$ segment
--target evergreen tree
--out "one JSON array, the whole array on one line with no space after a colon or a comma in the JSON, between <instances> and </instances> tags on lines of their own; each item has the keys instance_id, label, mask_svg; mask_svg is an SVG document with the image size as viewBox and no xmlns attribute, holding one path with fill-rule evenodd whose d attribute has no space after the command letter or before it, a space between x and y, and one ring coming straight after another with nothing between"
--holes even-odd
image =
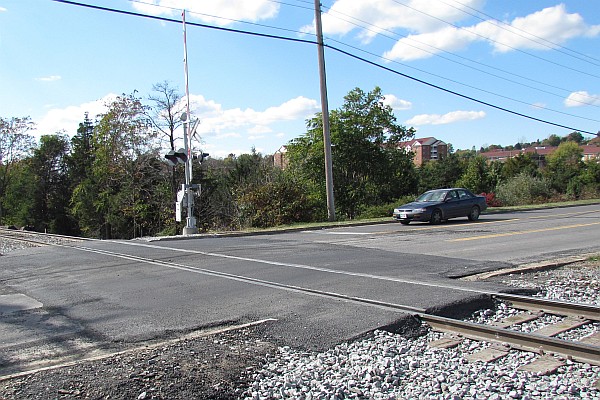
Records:
<instances>
[{"instance_id":1,"label":"evergreen tree","mask_svg":"<svg viewBox=\"0 0 600 400\"><path fill-rule=\"evenodd\" d=\"M29 161L32 167L33 174L32 179L35 185L34 203L32 214L36 230L64 234L72 234L77 233L75 222L69 216L68 207L70 196L70 184L67 163L67 156L69 152L69 142L66 135L45 135L41 137L40 144L35 150Z\"/></svg>"}]
</instances>

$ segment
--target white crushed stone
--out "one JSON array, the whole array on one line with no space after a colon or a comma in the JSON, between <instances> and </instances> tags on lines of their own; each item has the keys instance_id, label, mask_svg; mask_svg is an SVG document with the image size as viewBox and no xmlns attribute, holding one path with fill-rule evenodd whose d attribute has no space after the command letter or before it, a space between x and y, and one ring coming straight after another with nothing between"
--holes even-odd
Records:
<instances>
[{"instance_id":1,"label":"white crushed stone","mask_svg":"<svg viewBox=\"0 0 600 400\"><path fill-rule=\"evenodd\" d=\"M262 369L256 372L253 382L245 394L245 399L343 399L347 398L374 399L442 399L447 400L472 399L600 399L600 391L594 387L600 376L600 367L568 360L552 375L543 375L517 370L538 357L535 353L511 350L507 356L490 363L466 361L466 356L489 346L489 343L464 340L457 348L441 349L427 345L431 341L441 338L444 334L431 331L422 337L409 339L383 331L375 331L371 337L350 343L343 343L323 353L304 353L285 347L280 348L278 353L270 356ZM592 304L600 304L599 266L590 268L562 268L557 270L535 273L536 279L523 275L510 277L503 282L515 286L540 289L540 297ZM493 322L521 312L499 302L496 310L480 310L471 317L473 322ZM600 323L594 323L557 336L564 339L580 339L600 330ZM527 332L562 318L546 314L540 321L534 321L512 328Z\"/></svg>"}]
</instances>

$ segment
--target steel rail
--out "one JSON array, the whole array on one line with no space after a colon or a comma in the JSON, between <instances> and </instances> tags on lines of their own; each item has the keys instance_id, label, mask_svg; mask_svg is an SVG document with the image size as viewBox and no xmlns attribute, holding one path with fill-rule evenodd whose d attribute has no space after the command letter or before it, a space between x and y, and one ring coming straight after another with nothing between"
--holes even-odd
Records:
<instances>
[{"instance_id":1,"label":"steel rail","mask_svg":"<svg viewBox=\"0 0 600 400\"><path fill-rule=\"evenodd\" d=\"M590 320L600 321L600 307L593 305L577 303L559 301L519 295L498 293L491 296L494 298L508 302L515 308L539 312L540 311L547 313L566 316L583 317Z\"/></svg>"},{"instance_id":2,"label":"steel rail","mask_svg":"<svg viewBox=\"0 0 600 400\"><path fill-rule=\"evenodd\" d=\"M0 234L7 236L18 236L18 235L35 237L35 236L61 239L77 241L87 241L96 240L96 239L81 237L64 235L48 233L32 231L23 230L7 229L9 228L0 227Z\"/></svg>"},{"instance_id":3,"label":"steel rail","mask_svg":"<svg viewBox=\"0 0 600 400\"><path fill-rule=\"evenodd\" d=\"M27 243L29 243L41 246L48 246L51 244L49 243L43 242L35 240L16 237L18 235L10 235L3 233L5 232L0 232L0 238L4 238L10 240Z\"/></svg>"},{"instance_id":4,"label":"steel rail","mask_svg":"<svg viewBox=\"0 0 600 400\"><path fill-rule=\"evenodd\" d=\"M420 319L430 325L433 329L445 332L459 333L461 335L472 339L490 341L510 344L513 348L538 353L555 353L577 361L589 363L595 365L600 365L600 347L573 341L567 341L551 337L544 336L533 333L527 333L509 330L492 326L463 321L437 316L426 314L419 314Z\"/></svg>"}]
</instances>

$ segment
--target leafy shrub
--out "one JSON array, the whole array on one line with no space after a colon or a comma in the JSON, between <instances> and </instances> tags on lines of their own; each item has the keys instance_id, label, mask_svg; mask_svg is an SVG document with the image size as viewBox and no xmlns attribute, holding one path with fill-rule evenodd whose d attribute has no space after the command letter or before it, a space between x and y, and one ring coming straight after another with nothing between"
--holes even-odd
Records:
<instances>
[{"instance_id":1,"label":"leafy shrub","mask_svg":"<svg viewBox=\"0 0 600 400\"><path fill-rule=\"evenodd\" d=\"M480 194L480 196L484 196L486 198L486 202L489 207L500 207L502 204L500 200L496 197L495 193L492 192L488 193L484 192Z\"/></svg>"},{"instance_id":2,"label":"leafy shrub","mask_svg":"<svg viewBox=\"0 0 600 400\"><path fill-rule=\"evenodd\" d=\"M394 208L410 202L414 201L415 196L404 196L393 202L381 205L369 206L362 210L361 211L357 219L381 218L384 217L391 217L393 213Z\"/></svg>"},{"instance_id":3,"label":"leafy shrub","mask_svg":"<svg viewBox=\"0 0 600 400\"><path fill-rule=\"evenodd\" d=\"M525 173L521 173L505 182L498 185L496 191L496 195L499 201L504 205L509 206L533 204L545 202L552 197L553 193L550 183L547 179L541 178L533 177Z\"/></svg>"},{"instance_id":4,"label":"leafy shrub","mask_svg":"<svg viewBox=\"0 0 600 400\"><path fill-rule=\"evenodd\" d=\"M274 182L270 182L260 186L256 186L240 197L239 202L241 213L241 218L248 226L255 227L264 228L290 224L298 222L310 222L314 220L314 216L319 207L310 199L301 186L290 180L280 179Z\"/></svg>"}]
</instances>

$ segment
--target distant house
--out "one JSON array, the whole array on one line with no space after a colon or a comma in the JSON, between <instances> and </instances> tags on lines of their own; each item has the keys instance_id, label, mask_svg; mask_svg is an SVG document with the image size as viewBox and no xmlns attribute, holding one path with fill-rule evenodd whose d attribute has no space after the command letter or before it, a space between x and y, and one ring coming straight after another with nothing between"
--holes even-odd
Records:
<instances>
[{"instance_id":1,"label":"distant house","mask_svg":"<svg viewBox=\"0 0 600 400\"><path fill-rule=\"evenodd\" d=\"M595 160L600 163L600 144L592 144L594 145L589 145L581 146L583 150L583 160L586 161L591 160Z\"/></svg>"},{"instance_id":2,"label":"distant house","mask_svg":"<svg viewBox=\"0 0 600 400\"><path fill-rule=\"evenodd\" d=\"M279 168L283 170L287 168L288 164L288 160L286 156L287 150L286 146L281 146L273 155L273 162L274 166Z\"/></svg>"},{"instance_id":3,"label":"distant house","mask_svg":"<svg viewBox=\"0 0 600 400\"><path fill-rule=\"evenodd\" d=\"M427 138L419 138L399 143L399 148L403 148L408 151L412 151L414 155L413 161L416 166L421 166L426 162L440 159L446 157L448 153L448 144L433 137L429 137Z\"/></svg>"},{"instance_id":4,"label":"distant house","mask_svg":"<svg viewBox=\"0 0 600 400\"><path fill-rule=\"evenodd\" d=\"M523 154L531 154L535 160L537 160L539 166L544 166L546 156L554 152L559 147L553 146L538 146L536 147L530 147L520 150L496 150L480 153L480 155L484 157L489 161L497 161L504 162L510 158ZM596 145L586 145L580 146L583 154L582 157L582 161L595 160L593 159L600 161L600 146Z\"/></svg>"}]
</instances>

